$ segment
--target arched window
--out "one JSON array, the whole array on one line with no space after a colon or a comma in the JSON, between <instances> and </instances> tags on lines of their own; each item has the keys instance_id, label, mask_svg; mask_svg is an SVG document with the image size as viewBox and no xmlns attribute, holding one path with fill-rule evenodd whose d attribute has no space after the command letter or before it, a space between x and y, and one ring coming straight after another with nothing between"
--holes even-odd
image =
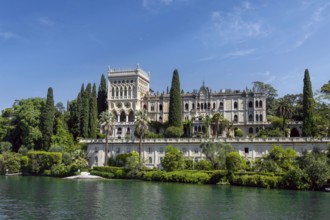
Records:
<instances>
[{"instance_id":1,"label":"arched window","mask_svg":"<svg viewBox=\"0 0 330 220\"><path fill-rule=\"evenodd\" d=\"M249 121L253 121L253 115L251 113L249 116Z\"/></svg>"},{"instance_id":2,"label":"arched window","mask_svg":"<svg viewBox=\"0 0 330 220\"><path fill-rule=\"evenodd\" d=\"M123 95L123 90L121 86L120 91L120 97L124 96Z\"/></svg>"},{"instance_id":3,"label":"arched window","mask_svg":"<svg viewBox=\"0 0 330 220\"><path fill-rule=\"evenodd\" d=\"M112 96L113 98L115 94L115 90L113 86L112 88Z\"/></svg>"},{"instance_id":4,"label":"arched window","mask_svg":"<svg viewBox=\"0 0 330 220\"><path fill-rule=\"evenodd\" d=\"M125 86L124 92L124 96L127 97L127 88Z\"/></svg>"},{"instance_id":5,"label":"arched window","mask_svg":"<svg viewBox=\"0 0 330 220\"><path fill-rule=\"evenodd\" d=\"M216 107L216 104L214 102L213 104L213 109L217 108Z\"/></svg>"},{"instance_id":6,"label":"arched window","mask_svg":"<svg viewBox=\"0 0 330 220\"><path fill-rule=\"evenodd\" d=\"M259 128L257 126L256 131L257 134L259 132Z\"/></svg>"},{"instance_id":7,"label":"arched window","mask_svg":"<svg viewBox=\"0 0 330 220\"><path fill-rule=\"evenodd\" d=\"M200 109L200 103L197 103L197 109Z\"/></svg>"},{"instance_id":8,"label":"arched window","mask_svg":"<svg viewBox=\"0 0 330 220\"><path fill-rule=\"evenodd\" d=\"M238 116L236 115L234 115L234 122L238 122Z\"/></svg>"},{"instance_id":9,"label":"arched window","mask_svg":"<svg viewBox=\"0 0 330 220\"><path fill-rule=\"evenodd\" d=\"M223 103L224 102L220 102L219 107L219 109L223 109L224 108Z\"/></svg>"},{"instance_id":10,"label":"arched window","mask_svg":"<svg viewBox=\"0 0 330 220\"><path fill-rule=\"evenodd\" d=\"M128 126L126 134L129 135L130 133L130 128Z\"/></svg>"},{"instance_id":11,"label":"arched window","mask_svg":"<svg viewBox=\"0 0 330 220\"><path fill-rule=\"evenodd\" d=\"M120 126L117 130L117 134L120 135L122 134L122 128Z\"/></svg>"},{"instance_id":12,"label":"arched window","mask_svg":"<svg viewBox=\"0 0 330 220\"><path fill-rule=\"evenodd\" d=\"M159 104L159 111L163 111L163 105L161 104Z\"/></svg>"},{"instance_id":13,"label":"arched window","mask_svg":"<svg viewBox=\"0 0 330 220\"><path fill-rule=\"evenodd\" d=\"M124 111L122 111L120 115L120 122L126 122L126 115Z\"/></svg>"},{"instance_id":14,"label":"arched window","mask_svg":"<svg viewBox=\"0 0 330 220\"><path fill-rule=\"evenodd\" d=\"M259 116L260 115L256 114L256 121L259 121Z\"/></svg>"},{"instance_id":15,"label":"arched window","mask_svg":"<svg viewBox=\"0 0 330 220\"><path fill-rule=\"evenodd\" d=\"M118 93L119 90L117 86L116 91L116 97L120 96L119 95L119 91Z\"/></svg>"},{"instance_id":16,"label":"arched window","mask_svg":"<svg viewBox=\"0 0 330 220\"><path fill-rule=\"evenodd\" d=\"M134 122L135 120L134 112L132 111L130 111L129 116L129 122Z\"/></svg>"},{"instance_id":17,"label":"arched window","mask_svg":"<svg viewBox=\"0 0 330 220\"><path fill-rule=\"evenodd\" d=\"M204 106L202 102L201 104L201 108L203 111Z\"/></svg>"},{"instance_id":18,"label":"arched window","mask_svg":"<svg viewBox=\"0 0 330 220\"><path fill-rule=\"evenodd\" d=\"M260 121L263 121L263 115L261 113L259 117Z\"/></svg>"},{"instance_id":19,"label":"arched window","mask_svg":"<svg viewBox=\"0 0 330 220\"><path fill-rule=\"evenodd\" d=\"M144 103L143 108L146 112L147 108L147 105L145 104Z\"/></svg>"},{"instance_id":20,"label":"arched window","mask_svg":"<svg viewBox=\"0 0 330 220\"><path fill-rule=\"evenodd\" d=\"M151 107L151 111L154 111L155 109L154 104L152 104Z\"/></svg>"},{"instance_id":21,"label":"arched window","mask_svg":"<svg viewBox=\"0 0 330 220\"><path fill-rule=\"evenodd\" d=\"M162 116L159 116L159 121L162 122L163 120Z\"/></svg>"},{"instance_id":22,"label":"arched window","mask_svg":"<svg viewBox=\"0 0 330 220\"><path fill-rule=\"evenodd\" d=\"M255 107L258 108L258 104L259 104L257 100L255 102Z\"/></svg>"},{"instance_id":23,"label":"arched window","mask_svg":"<svg viewBox=\"0 0 330 220\"><path fill-rule=\"evenodd\" d=\"M118 121L118 116L116 111L114 111L112 112L114 120L117 121Z\"/></svg>"},{"instance_id":24,"label":"arched window","mask_svg":"<svg viewBox=\"0 0 330 220\"><path fill-rule=\"evenodd\" d=\"M250 100L248 106L249 104L249 108L252 108L253 106L253 102L251 101Z\"/></svg>"},{"instance_id":25,"label":"arched window","mask_svg":"<svg viewBox=\"0 0 330 220\"><path fill-rule=\"evenodd\" d=\"M259 103L259 107L262 108L263 103L262 102L260 99Z\"/></svg>"},{"instance_id":26,"label":"arched window","mask_svg":"<svg viewBox=\"0 0 330 220\"><path fill-rule=\"evenodd\" d=\"M131 97L131 87L129 87L128 90L128 96Z\"/></svg>"},{"instance_id":27,"label":"arched window","mask_svg":"<svg viewBox=\"0 0 330 220\"><path fill-rule=\"evenodd\" d=\"M234 102L234 109L237 109L238 107L238 103L236 102Z\"/></svg>"},{"instance_id":28,"label":"arched window","mask_svg":"<svg viewBox=\"0 0 330 220\"><path fill-rule=\"evenodd\" d=\"M188 111L189 109L189 104L187 102L185 105L185 110Z\"/></svg>"},{"instance_id":29,"label":"arched window","mask_svg":"<svg viewBox=\"0 0 330 220\"><path fill-rule=\"evenodd\" d=\"M195 105L196 104L192 103L192 109L195 109Z\"/></svg>"},{"instance_id":30,"label":"arched window","mask_svg":"<svg viewBox=\"0 0 330 220\"><path fill-rule=\"evenodd\" d=\"M208 103L208 109L210 109L210 103Z\"/></svg>"},{"instance_id":31,"label":"arched window","mask_svg":"<svg viewBox=\"0 0 330 220\"><path fill-rule=\"evenodd\" d=\"M253 134L253 128L251 126L249 129L249 134Z\"/></svg>"}]
</instances>

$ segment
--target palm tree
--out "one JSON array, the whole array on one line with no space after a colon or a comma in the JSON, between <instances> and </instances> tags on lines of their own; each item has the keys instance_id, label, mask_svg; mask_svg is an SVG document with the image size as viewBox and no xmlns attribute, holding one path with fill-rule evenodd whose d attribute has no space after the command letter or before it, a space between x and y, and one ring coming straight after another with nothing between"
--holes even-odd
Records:
<instances>
[{"instance_id":1,"label":"palm tree","mask_svg":"<svg viewBox=\"0 0 330 220\"><path fill-rule=\"evenodd\" d=\"M204 122L206 137L209 138L210 137L210 133L209 130L210 132L211 119L207 114L204 120Z\"/></svg>"},{"instance_id":2,"label":"palm tree","mask_svg":"<svg viewBox=\"0 0 330 220\"><path fill-rule=\"evenodd\" d=\"M142 159L142 141L149 127L148 117L146 111L138 111L136 116L135 127L135 132L139 138L139 161L141 165Z\"/></svg>"},{"instance_id":3,"label":"palm tree","mask_svg":"<svg viewBox=\"0 0 330 220\"><path fill-rule=\"evenodd\" d=\"M108 138L109 134L112 135L115 122L115 118L113 116L111 112L105 111L100 114L100 122L101 126L103 126L106 132L106 140L105 153L105 157L104 166L108 165L107 164L108 156ZM110 156L112 159L112 151L110 151Z\"/></svg>"},{"instance_id":4,"label":"palm tree","mask_svg":"<svg viewBox=\"0 0 330 220\"><path fill-rule=\"evenodd\" d=\"M215 124L215 130L214 128L215 132L216 138L218 138L218 135L219 123L222 118L221 114L218 112L217 112L212 116L212 120Z\"/></svg>"},{"instance_id":5,"label":"palm tree","mask_svg":"<svg viewBox=\"0 0 330 220\"><path fill-rule=\"evenodd\" d=\"M286 119L290 119L293 113L293 107L289 100L284 98L280 98L277 104L277 114L283 118L283 130L285 136Z\"/></svg>"}]
</instances>

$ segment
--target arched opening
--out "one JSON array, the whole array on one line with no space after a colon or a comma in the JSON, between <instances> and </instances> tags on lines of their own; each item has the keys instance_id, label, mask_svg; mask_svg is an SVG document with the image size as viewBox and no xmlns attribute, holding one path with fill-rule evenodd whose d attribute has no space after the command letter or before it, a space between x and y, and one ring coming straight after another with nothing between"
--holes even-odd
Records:
<instances>
[{"instance_id":1,"label":"arched opening","mask_svg":"<svg viewBox=\"0 0 330 220\"><path fill-rule=\"evenodd\" d=\"M251 126L249 129L249 134L253 134L253 128Z\"/></svg>"},{"instance_id":2,"label":"arched opening","mask_svg":"<svg viewBox=\"0 0 330 220\"><path fill-rule=\"evenodd\" d=\"M185 110L188 111L189 107L188 103L186 103L185 106Z\"/></svg>"},{"instance_id":3,"label":"arched opening","mask_svg":"<svg viewBox=\"0 0 330 220\"><path fill-rule=\"evenodd\" d=\"M116 97L120 96L119 95L119 90L117 86L116 91Z\"/></svg>"},{"instance_id":4,"label":"arched opening","mask_svg":"<svg viewBox=\"0 0 330 220\"><path fill-rule=\"evenodd\" d=\"M120 91L120 97L124 96L123 95L123 88L121 86Z\"/></svg>"},{"instance_id":5,"label":"arched opening","mask_svg":"<svg viewBox=\"0 0 330 220\"><path fill-rule=\"evenodd\" d=\"M208 109L210 109L210 105L211 106L209 102L208 104Z\"/></svg>"},{"instance_id":6,"label":"arched opening","mask_svg":"<svg viewBox=\"0 0 330 220\"><path fill-rule=\"evenodd\" d=\"M129 135L130 133L130 128L128 126L126 134Z\"/></svg>"},{"instance_id":7,"label":"arched opening","mask_svg":"<svg viewBox=\"0 0 330 220\"><path fill-rule=\"evenodd\" d=\"M192 109L195 109L195 105L196 104L192 103Z\"/></svg>"},{"instance_id":8,"label":"arched opening","mask_svg":"<svg viewBox=\"0 0 330 220\"><path fill-rule=\"evenodd\" d=\"M117 121L118 121L118 116L116 111L114 111L112 112L114 120Z\"/></svg>"},{"instance_id":9,"label":"arched opening","mask_svg":"<svg viewBox=\"0 0 330 220\"><path fill-rule=\"evenodd\" d=\"M259 103L256 99L255 103L255 107L258 108L259 104Z\"/></svg>"},{"instance_id":10,"label":"arched opening","mask_svg":"<svg viewBox=\"0 0 330 220\"><path fill-rule=\"evenodd\" d=\"M155 108L154 104L151 104L151 111L154 111L155 109Z\"/></svg>"},{"instance_id":11,"label":"arched opening","mask_svg":"<svg viewBox=\"0 0 330 220\"><path fill-rule=\"evenodd\" d=\"M259 121L259 116L260 115L256 114L256 121Z\"/></svg>"},{"instance_id":12,"label":"arched opening","mask_svg":"<svg viewBox=\"0 0 330 220\"><path fill-rule=\"evenodd\" d=\"M300 137L300 136L299 132L297 128L292 128L290 133L290 137Z\"/></svg>"},{"instance_id":13,"label":"arched opening","mask_svg":"<svg viewBox=\"0 0 330 220\"><path fill-rule=\"evenodd\" d=\"M237 109L238 107L238 103L236 102L234 102L234 109Z\"/></svg>"},{"instance_id":14,"label":"arched opening","mask_svg":"<svg viewBox=\"0 0 330 220\"><path fill-rule=\"evenodd\" d=\"M264 115L260 114L259 119L261 121L263 121L263 116Z\"/></svg>"},{"instance_id":15,"label":"arched opening","mask_svg":"<svg viewBox=\"0 0 330 220\"><path fill-rule=\"evenodd\" d=\"M238 116L236 115L234 115L234 122L238 122Z\"/></svg>"},{"instance_id":16,"label":"arched opening","mask_svg":"<svg viewBox=\"0 0 330 220\"><path fill-rule=\"evenodd\" d=\"M200 103L197 103L197 109L200 109Z\"/></svg>"},{"instance_id":17,"label":"arched opening","mask_svg":"<svg viewBox=\"0 0 330 220\"><path fill-rule=\"evenodd\" d=\"M159 111L163 111L163 105L161 104L159 104Z\"/></svg>"},{"instance_id":18,"label":"arched opening","mask_svg":"<svg viewBox=\"0 0 330 220\"><path fill-rule=\"evenodd\" d=\"M249 116L249 121L253 121L253 115L251 113Z\"/></svg>"},{"instance_id":19,"label":"arched opening","mask_svg":"<svg viewBox=\"0 0 330 220\"><path fill-rule=\"evenodd\" d=\"M257 126L256 131L257 134L259 132L259 128Z\"/></svg>"},{"instance_id":20,"label":"arched opening","mask_svg":"<svg viewBox=\"0 0 330 220\"><path fill-rule=\"evenodd\" d=\"M122 111L120 115L120 122L126 122L126 115L124 111Z\"/></svg>"},{"instance_id":21,"label":"arched opening","mask_svg":"<svg viewBox=\"0 0 330 220\"><path fill-rule=\"evenodd\" d=\"M124 96L127 97L127 88L125 86L124 92Z\"/></svg>"},{"instance_id":22,"label":"arched opening","mask_svg":"<svg viewBox=\"0 0 330 220\"><path fill-rule=\"evenodd\" d=\"M223 102L220 102L219 107L219 109L223 109Z\"/></svg>"},{"instance_id":23,"label":"arched opening","mask_svg":"<svg viewBox=\"0 0 330 220\"><path fill-rule=\"evenodd\" d=\"M128 97L131 97L131 87L129 87L128 90Z\"/></svg>"},{"instance_id":24,"label":"arched opening","mask_svg":"<svg viewBox=\"0 0 330 220\"><path fill-rule=\"evenodd\" d=\"M134 122L135 121L135 117L133 111L130 111L129 116L129 122Z\"/></svg>"},{"instance_id":25,"label":"arched opening","mask_svg":"<svg viewBox=\"0 0 330 220\"><path fill-rule=\"evenodd\" d=\"M250 100L248 105L250 109L251 108L253 107L253 102L251 101Z\"/></svg>"},{"instance_id":26,"label":"arched opening","mask_svg":"<svg viewBox=\"0 0 330 220\"><path fill-rule=\"evenodd\" d=\"M120 126L117 130L117 135L121 135L122 133L122 128Z\"/></svg>"},{"instance_id":27,"label":"arched opening","mask_svg":"<svg viewBox=\"0 0 330 220\"><path fill-rule=\"evenodd\" d=\"M202 130L201 126L198 126L198 131L200 132Z\"/></svg>"},{"instance_id":28,"label":"arched opening","mask_svg":"<svg viewBox=\"0 0 330 220\"><path fill-rule=\"evenodd\" d=\"M201 108L203 111L204 107L203 103L201 103L201 104Z\"/></svg>"},{"instance_id":29,"label":"arched opening","mask_svg":"<svg viewBox=\"0 0 330 220\"><path fill-rule=\"evenodd\" d=\"M112 88L112 96L113 98L115 94L115 90L113 86Z\"/></svg>"},{"instance_id":30,"label":"arched opening","mask_svg":"<svg viewBox=\"0 0 330 220\"><path fill-rule=\"evenodd\" d=\"M198 131L198 127L196 126L194 126L194 131L197 132Z\"/></svg>"},{"instance_id":31,"label":"arched opening","mask_svg":"<svg viewBox=\"0 0 330 220\"><path fill-rule=\"evenodd\" d=\"M216 107L216 104L214 102L213 104L213 109L217 108Z\"/></svg>"},{"instance_id":32,"label":"arched opening","mask_svg":"<svg viewBox=\"0 0 330 220\"><path fill-rule=\"evenodd\" d=\"M162 116L159 116L159 121L162 122L163 120Z\"/></svg>"},{"instance_id":33,"label":"arched opening","mask_svg":"<svg viewBox=\"0 0 330 220\"><path fill-rule=\"evenodd\" d=\"M260 99L259 103L259 107L262 108L263 104L263 103Z\"/></svg>"},{"instance_id":34,"label":"arched opening","mask_svg":"<svg viewBox=\"0 0 330 220\"><path fill-rule=\"evenodd\" d=\"M146 112L147 110L147 105L145 104L144 103L143 108Z\"/></svg>"}]
</instances>

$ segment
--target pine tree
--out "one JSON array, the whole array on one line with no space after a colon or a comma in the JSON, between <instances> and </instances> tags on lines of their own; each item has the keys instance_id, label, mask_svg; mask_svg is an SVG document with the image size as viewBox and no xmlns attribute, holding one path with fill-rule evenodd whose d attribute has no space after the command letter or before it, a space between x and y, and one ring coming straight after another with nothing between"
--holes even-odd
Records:
<instances>
[{"instance_id":1,"label":"pine tree","mask_svg":"<svg viewBox=\"0 0 330 220\"><path fill-rule=\"evenodd\" d=\"M102 74L100 84L98 89L97 104L98 114L99 116L101 112L106 111L107 107L107 92L106 79L104 75L105 74Z\"/></svg>"},{"instance_id":2,"label":"pine tree","mask_svg":"<svg viewBox=\"0 0 330 220\"><path fill-rule=\"evenodd\" d=\"M313 136L315 133L314 114L314 101L312 87L311 83L308 69L305 70L304 78L303 97L303 129L302 134L304 137Z\"/></svg>"},{"instance_id":3,"label":"pine tree","mask_svg":"<svg viewBox=\"0 0 330 220\"><path fill-rule=\"evenodd\" d=\"M50 146L51 142L51 138L54 132L54 124L55 110L53 94L53 90L50 86L50 88L48 88L46 104L44 108L41 113L40 126L43 138L43 148L44 150L48 150Z\"/></svg>"},{"instance_id":4,"label":"pine tree","mask_svg":"<svg viewBox=\"0 0 330 220\"><path fill-rule=\"evenodd\" d=\"M177 69L175 69L173 73L172 82L170 92L170 96L169 115L169 125L172 126L178 127L182 127L182 112L180 88L179 74Z\"/></svg>"},{"instance_id":5,"label":"pine tree","mask_svg":"<svg viewBox=\"0 0 330 220\"><path fill-rule=\"evenodd\" d=\"M85 90L83 98L83 109L82 114L82 137L86 138L89 137L90 132L89 131L90 126L89 128L90 104L91 89L91 85L92 84L88 83Z\"/></svg>"},{"instance_id":6,"label":"pine tree","mask_svg":"<svg viewBox=\"0 0 330 220\"><path fill-rule=\"evenodd\" d=\"M94 82L92 92L90 99L90 111L89 122L90 132L89 137L92 138L96 138L97 134L98 117L96 116L98 115L97 110L97 105L96 90L96 86Z\"/></svg>"}]
</instances>

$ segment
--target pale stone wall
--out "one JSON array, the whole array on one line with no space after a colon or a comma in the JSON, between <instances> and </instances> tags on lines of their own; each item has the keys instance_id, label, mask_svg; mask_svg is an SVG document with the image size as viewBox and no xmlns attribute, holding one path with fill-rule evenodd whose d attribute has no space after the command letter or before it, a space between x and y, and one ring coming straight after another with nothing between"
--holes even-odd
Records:
<instances>
[{"instance_id":1,"label":"pale stone wall","mask_svg":"<svg viewBox=\"0 0 330 220\"><path fill-rule=\"evenodd\" d=\"M200 144L207 141L222 142L231 144L239 153L242 156L249 160L254 160L263 156L263 154L267 154L270 148L274 145L280 145L285 148L290 147L300 154L304 151L309 151L314 148L318 148L322 150L327 150L328 143L330 143L330 139L297 138L268 138L264 139L252 138L230 138L208 139L203 139L191 138L189 139L147 139L143 141L143 154L146 161L146 165L150 167L160 167L161 160L165 155L165 150L166 146L171 145L179 149L187 157L189 157L195 160L199 160L204 157L200 148ZM101 139L96 139L92 140L87 140L81 141L88 144L87 153L88 161L90 166L103 166L104 162L104 158L105 140ZM108 157L111 155L115 157L116 155L133 151L138 151L139 140L124 140L116 139L109 142L108 149L109 148Z\"/></svg>"}]
</instances>

